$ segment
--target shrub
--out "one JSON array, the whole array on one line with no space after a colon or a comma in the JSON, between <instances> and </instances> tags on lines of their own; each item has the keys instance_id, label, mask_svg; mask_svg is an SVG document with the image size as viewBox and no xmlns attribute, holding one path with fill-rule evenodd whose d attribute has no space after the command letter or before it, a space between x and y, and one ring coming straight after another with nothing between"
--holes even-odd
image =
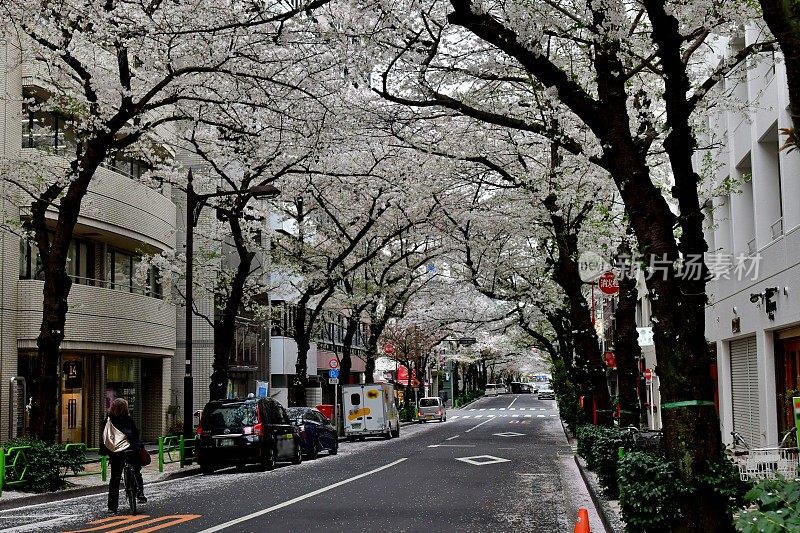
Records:
<instances>
[{"instance_id":1,"label":"shrub","mask_svg":"<svg viewBox=\"0 0 800 533\"><path fill-rule=\"evenodd\" d=\"M71 471L74 475L84 470L85 452L81 449L66 450L59 445L46 443L37 439L27 438L18 438L6 443L5 449L16 446L27 446L31 448L25 451L28 467L25 484L20 489L35 492L46 492L58 490L65 487L66 483L62 476L63 471Z\"/></svg>"},{"instance_id":2,"label":"shrub","mask_svg":"<svg viewBox=\"0 0 800 533\"><path fill-rule=\"evenodd\" d=\"M721 499L726 502L730 513L734 514L744 506L747 492L754 487L751 481L742 481L740 476L738 467L732 462L728 456L723 456L719 461L708 463L707 468L707 472L698 475L698 483L709 487L720 495Z\"/></svg>"},{"instance_id":3,"label":"shrub","mask_svg":"<svg viewBox=\"0 0 800 533\"><path fill-rule=\"evenodd\" d=\"M618 456L618 449L625 444L624 432L616 428L611 428L587 425L583 425L577 429L578 445L578 452L586 461L588 468L596 472L606 495L611 498L616 498L618 494L617 474Z\"/></svg>"},{"instance_id":4,"label":"shrub","mask_svg":"<svg viewBox=\"0 0 800 533\"><path fill-rule=\"evenodd\" d=\"M619 462L618 469L619 500L622 516L628 533L659 533L672 531L672 527L679 516L679 506L675 505L675 500L686 494L688 489L682 484L672 463L662 456L645 452L630 452Z\"/></svg>"},{"instance_id":5,"label":"shrub","mask_svg":"<svg viewBox=\"0 0 800 533\"><path fill-rule=\"evenodd\" d=\"M748 492L744 500L752 506L740 514L735 524L736 530L745 533L770 533L796 531L800 530L800 481L780 478L773 480L765 480L759 483Z\"/></svg>"}]
</instances>

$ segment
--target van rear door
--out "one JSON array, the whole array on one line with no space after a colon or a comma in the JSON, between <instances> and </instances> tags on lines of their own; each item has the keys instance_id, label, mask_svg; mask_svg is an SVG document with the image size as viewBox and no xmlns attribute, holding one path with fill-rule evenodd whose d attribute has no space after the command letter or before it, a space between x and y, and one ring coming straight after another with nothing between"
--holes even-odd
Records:
<instances>
[{"instance_id":1,"label":"van rear door","mask_svg":"<svg viewBox=\"0 0 800 533\"><path fill-rule=\"evenodd\" d=\"M385 410L386 406L384 400L382 387L379 385L368 385L362 387L363 391L363 405L365 428L369 431L382 431L386 429L386 415Z\"/></svg>"},{"instance_id":2,"label":"van rear door","mask_svg":"<svg viewBox=\"0 0 800 533\"><path fill-rule=\"evenodd\" d=\"M363 401L363 387L359 386L349 386L343 389L344 425L345 433L357 433L365 430L365 415Z\"/></svg>"}]
</instances>

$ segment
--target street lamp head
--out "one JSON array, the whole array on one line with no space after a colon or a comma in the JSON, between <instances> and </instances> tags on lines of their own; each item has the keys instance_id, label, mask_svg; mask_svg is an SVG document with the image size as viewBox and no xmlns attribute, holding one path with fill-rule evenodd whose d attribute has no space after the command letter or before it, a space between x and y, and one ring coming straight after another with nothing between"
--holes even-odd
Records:
<instances>
[{"instance_id":1,"label":"street lamp head","mask_svg":"<svg viewBox=\"0 0 800 533\"><path fill-rule=\"evenodd\" d=\"M248 191L254 198L273 198L279 195L281 191L278 188L271 184L267 184L263 185L258 185L250 188Z\"/></svg>"}]
</instances>

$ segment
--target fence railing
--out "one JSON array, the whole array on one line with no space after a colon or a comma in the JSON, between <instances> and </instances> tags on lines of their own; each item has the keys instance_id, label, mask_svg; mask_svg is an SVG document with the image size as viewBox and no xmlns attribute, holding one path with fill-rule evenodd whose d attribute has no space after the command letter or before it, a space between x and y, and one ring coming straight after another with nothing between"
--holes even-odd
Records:
<instances>
[{"instance_id":1,"label":"fence railing","mask_svg":"<svg viewBox=\"0 0 800 533\"><path fill-rule=\"evenodd\" d=\"M166 464L179 462L181 467L192 464L194 455L194 449L198 441L197 437L187 439L182 435L180 436L173 436L159 437L159 446L158 451L159 465L159 472L163 472L165 463Z\"/></svg>"},{"instance_id":2,"label":"fence railing","mask_svg":"<svg viewBox=\"0 0 800 533\"><path fill-rule=\"evenodd\" d=\"M17 486L28 482L26 477L29 467L26 456L26 452L31 449L29 446L16 446L7 449L0 447L0 496L5 486Z\"/></svg>"},{"instance_id":3,"label":"fence railing","mask_svg":"<svg viewBox=\"0 0 800 533\"><path fill-rule=\"evenodd\" d=\"M96 458L94 457L87 459L82 463L84 466L100 464L100 471L83 471L76 474L71 472L67 467L61 477L79 477L99 474L104 482L107 480L108 462L108 457L99 455L99 448L89 448L83 443L70 443L65 445L65 450L77 449L81 450L85 453L96 453L98 454Z\"/></svg>"}]
</instances>

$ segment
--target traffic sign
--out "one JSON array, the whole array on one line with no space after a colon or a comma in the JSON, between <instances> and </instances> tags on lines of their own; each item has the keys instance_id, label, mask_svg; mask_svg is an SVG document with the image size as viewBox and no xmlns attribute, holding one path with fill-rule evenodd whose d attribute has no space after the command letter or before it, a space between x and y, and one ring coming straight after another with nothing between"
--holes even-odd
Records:
<instances>
[{"instance_id":1,"label":"traffic sign","mask_svg":"<svg viewBox=\"0 0 800 533\"><path fill-rule=\"evenodd\" d=\"M603 294L610 295L616 294L619 290L619 285L613 272L607 270L598 280L598 286L600 290Z\"/></svg>"},{"instance_id":2,"label":"traffic sign","mask_svg":"<svg viewBox=\"0 0 800 533\"><path fill-rule=\"evenodd\" d=\"M330 369L336 369L339 367L339 363L337 359L335 358L331 358L328 363Z\"/></svg>"},{"instance_id":3,"label":"traffic sign","mask_svg":"<svg viewBox=\"0 0 800 533\"><path fill-rule=\"evenodd\" d=\"M391 355L395 352L395 348L393 344L388 342L384 344L384 346L383 350L386 355Z\"/></svg>"},{"instance_id":4,"label":"traffic sign","mask_svg":"<svg viewBox=\"0 0 800 533\"><path fill-rule=\"evenodd\" d=\"M339 370L337 369L330 369L328 374L329 376L329 378L338 378L339 376Z\"/></svg>"},{"instance_id":5,"label":"traffic sign","mask_svg":"<svg viewBox=\"0 0 800 533\"><path fill-rule=\"evenodd\" d=\"M329 378L329 384L334 385L338 385L339 383L339 379L338 377L336 378Z\"/></svg>"}]
</instances>

